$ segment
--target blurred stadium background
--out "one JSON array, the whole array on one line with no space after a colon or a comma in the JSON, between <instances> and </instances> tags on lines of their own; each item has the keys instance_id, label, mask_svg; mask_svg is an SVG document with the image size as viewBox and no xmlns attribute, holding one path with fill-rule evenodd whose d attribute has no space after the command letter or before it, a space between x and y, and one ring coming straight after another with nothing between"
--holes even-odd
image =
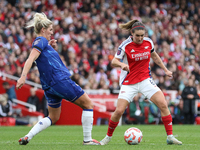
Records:
<instances>
[{"instance_id":1,"label":"blurred stadium background","mask_svg":"<svg viewBox=\"0 0 200 150\"><path fill-rule=\"evenodd\" d=\"M200 40L199 36L200 26L200 2L196 0L94 0L29 0L0 0L0 94L7 92L3 86L5 81L9 83L9 87L15 90L11 92L16 93L16 97L11 97L13 103L14 117L29 122L31 126L38 120L48 114L46 107L46 101L41 87L37 67L34 63L28 76L26 85L21 89L17 91L13 88L16 84L16 80L20 77L22 69L31 49L31 44L36 36L33 32L33 29L28 30L24 28L27 21L31 19L35 12L43 12L53 21L54 31L54 39L58 40L58 46L57 50L60 56L72 75L72 79L84 89L89 95L94 103L94 125L98 125L107 124L111 114L115 109L117 97L119 90L118 84L120 72L120 68L115 68L110 65L111 61L120 43L129 36L128 32L121 31L118 27L118 23L124 23L133 19L137 19L146 25L146 35L150 37L153 41L157 52L169 70L173 72L173 79L169 79L159 67L153 62L150 63L152 73L152 77L156 83L163 91L169 104L169 107L173 116L173 122L179 124L183 124L183 101L180 95L187 84L188 79L192 77L195 87L200 95L200 70L199 66L200 62ZM81 109L72 105L70 102L62 101L62 111L60 120L55 124L59 125L80 125ZM143 107L145 120L145 124L162 124L162 121L157 120L159 115L152 117L150 110L150 103L144 100L144 96L138 95L139 101L143 103ZM125 124L138 124L137 120L131 117L129 108L128 106L121 120L120 125ZM196 99L195 106L194 124L200 124L200 102ZM34 89L39 100L37 105L30 104L26 102L31 94L29 89ZM0 126L7 125L15 125L12 119L0 117ZM73 112L74 116L70 115Z\"/></svg>"}]
</instances>

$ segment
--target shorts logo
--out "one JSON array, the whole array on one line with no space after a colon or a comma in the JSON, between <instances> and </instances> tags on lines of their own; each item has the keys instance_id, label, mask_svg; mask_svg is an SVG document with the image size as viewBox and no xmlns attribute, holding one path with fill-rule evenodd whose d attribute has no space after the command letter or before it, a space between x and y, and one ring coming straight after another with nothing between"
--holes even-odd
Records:
<instances>
[{"instance_id":1,"label":"shorts logo","mask_svg":"<svg viewBox=\"0 0 200 150\"><path fill-rule=\"evenodd\" d=\"M127 93L125 91L121 91L121 93Z\"/></svg>"},{"instance_id":2,"label":"shorts logo","mask_svg":"<svg viewBox=\"0 0 200 150\"><path fill-rule=\"evenodd\" d=\"M118 50L117 53L117 55L120 55L121 54L121 50Z\"/></svg>"},{"instance_id":3,"label":"shorts logo","mask_svg":"<svg viewBox=\"0 0 200 150\"><path fill-rule=\"evenodd\" d=\"M155 82L151 79L150 80L149 79L150 83L156 87L156 86Z\"/></svg>"}]
</instances>

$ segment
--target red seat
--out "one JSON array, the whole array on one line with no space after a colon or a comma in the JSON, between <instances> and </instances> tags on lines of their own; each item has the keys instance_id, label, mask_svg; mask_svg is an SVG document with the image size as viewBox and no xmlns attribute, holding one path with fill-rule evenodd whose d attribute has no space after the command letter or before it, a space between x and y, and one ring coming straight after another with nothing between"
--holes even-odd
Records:
<instances>
[{"instance_id":1,"label":"red seat","mask_svg":"<svg viewBox=\"0 0 200 150\"><path fill-rule=\"evenodd\" d=\"M199 116L195 118L196 124L200 125L200 117Z\"/></svg>"},{"instance_id":2,"label":"red seat","mask_svg":"<svg viewBox=\"0 0 200 150\"><path fill-rule=\"evenodd\" d=\"M148 117L149 111L149 107L145 106L144 109L145 121L146 124L148 124Z\"/></svg>"},{"instance_id":3,"label":"red seat","mask_svg":"<svg viewBox=\"0 0 200 150\"><path fill-rule=\"evenodd\" d=\"M106 111L113 112L114 112L116 108L114 104L114 101L106 101Z\"/></svg>"},{"instance_id":4,"label":"red seat","mask_svg":"<svg viewBox=\"0 0 200 150\"><path fill-rule=\"evenodd\" d=\"M15 126L15 122L16 122L15 118L9 117L1 117L0 120L0 126Z\"/></svg>"}]
</instances>

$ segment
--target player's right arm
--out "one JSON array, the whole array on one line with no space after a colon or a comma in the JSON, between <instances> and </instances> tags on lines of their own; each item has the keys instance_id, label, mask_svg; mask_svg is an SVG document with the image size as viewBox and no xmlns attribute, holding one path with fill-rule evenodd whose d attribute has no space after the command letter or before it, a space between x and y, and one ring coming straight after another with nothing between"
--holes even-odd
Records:
<instances>
[{"instance_id":1,"label":"player's right arm","mask_svg":"<svg viewBox=\"0 0 200 150\"><path fill-rule=\"evenodd\" d=\"M126 64L120 61L120 59L119 59L115 57L114 57L111 63L114 67L121 67L121 69L129 72L130 70L129 71L129 66Z\"/></svg>"},{"instance_id":2,"label":"player's right arm","mask_svg":"<svg viewBox=\"0 0 200 150\"><path fill-rule=\"evenodd\" d=\"M25 63L21 76L18 80L17 82L16 89L20 89L24 84L28 73L31 67L33 62L39 57L40 53L36 48L33 48L28 58Z\"/></svg>"}]
</instances>

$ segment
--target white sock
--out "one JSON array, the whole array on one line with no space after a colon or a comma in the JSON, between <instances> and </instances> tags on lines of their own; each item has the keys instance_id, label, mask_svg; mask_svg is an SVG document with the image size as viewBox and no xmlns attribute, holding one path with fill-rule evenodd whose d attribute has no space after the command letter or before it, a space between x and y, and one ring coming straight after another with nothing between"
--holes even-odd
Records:
<instances>
[{"instance_id":1,"label":"white sock","mask_svg":"<svg viewBox=\"0 0 200 150\"><path fill-rule=\"evenodd\" d=\"M173 135L167 135L167 137L173 137Z\"/></svg>"},{"instance_id":2,"label":"white sock","mask_svg":"<svg viewBox=\"0 0 200 150\"><path fill-rule=\"evenodd\" d=\"M28 141L29 141L37 134L48 127L52 124L51 119L48 117L46 117L42 119L36 124L35 125L29 132L26 136L28 136Z\"/></svg>"},{"instance_id":3,"label":"white sock","mask_svg":"<svg viewBox=\"0 0 200 150\"><path fill-rule=\"evenodd\" d=\"M107 138L111 139L113 137L111 136L106 135L106 139Z\"/></svg>"},{"instance_id":4,"label":"white sock","mask_svg":"<svg viewBox=\"0 0 200 150\"><path fill-rule=\"evenodd\" d=\"M84 141L91 141L92 139L91 130L92 132L93 122L93 110L91 109L84 109L82 113L82 123L83 131Z\"/></svg>"}]
</instances>

